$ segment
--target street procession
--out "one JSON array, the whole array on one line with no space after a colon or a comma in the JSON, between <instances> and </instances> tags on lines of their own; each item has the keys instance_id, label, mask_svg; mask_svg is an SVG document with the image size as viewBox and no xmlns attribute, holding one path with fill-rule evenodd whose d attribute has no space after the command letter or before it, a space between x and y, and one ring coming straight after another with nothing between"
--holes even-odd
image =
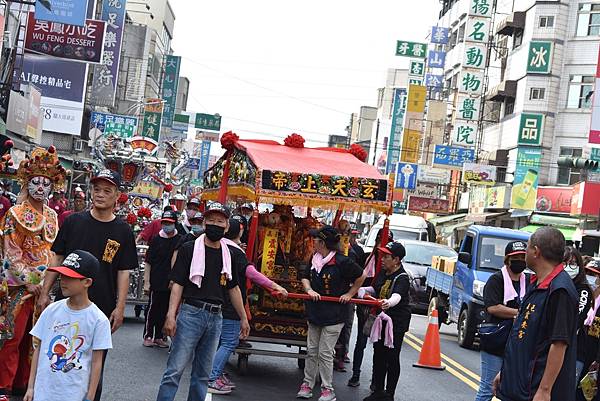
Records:
<instances>
[{"instance_id":1,"label":"street procession","mask_svg":"<svg viewBox=\"0 0 600 401\"><path fill-rule=\"evenodd\" d=\"M425 0L421 2L334 0L293 3L268 0L203 2L180 0L2 0L0 8L0 401L254 401L287 400L350 401L600 401L600 99L594 88L600 81L600 0Z\"/></svg>"}]
</instances>

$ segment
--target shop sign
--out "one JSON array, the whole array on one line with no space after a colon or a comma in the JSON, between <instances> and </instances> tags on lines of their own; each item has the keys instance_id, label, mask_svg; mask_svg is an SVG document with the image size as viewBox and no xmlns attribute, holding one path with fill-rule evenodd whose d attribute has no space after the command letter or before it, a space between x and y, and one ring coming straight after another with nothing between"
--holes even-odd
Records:
<instances>
[{"instance_id":1,"label":"shop sign","mask_svg":"<svg viewBox=\"0 0 600 401\"><path fill-rule=\"evenodd\" d=\"M497 186L495 187L487 188L486 199L486 208L491 209L508 209L510 206L510 196L507 195L508 190L508 186Z\"/></svg>"},{"instance_id":2,"label":"shop sign","mask_svg":"<svg viewBox=\"0 0 600 401\"><path fill-rule=\"evenodd\" d=\"M210 130L219 131L221 124L221 116L217 114L213 115L210 114L196 113L195 118L195 122L194 127L197 129L206 130Z\"/></svg>"},{"instance_id":3,"label":"shop sign","mask_svg":"<svg viewBox=\"0 0 600 401\"><path fill-rule=\"evenodd\" d=\"M518 140L518 145L536 146L540 146L543 132L544 116L543 114L531 113L522 113L520 122Z\"/></svg>"},{"instance_id":4,"label":"shop sign","mask_svg":"<svg viewBox=\"0 0 600 401\"><path fill-rule=\"evenodd\" d=\"M426 83L426 87L431 88L438 88L438 89L443 87L444 80L443 79L443 75L427 74L426 75L425 81Z\"/></svg>"},{"instance_id":5,"label":"shop sign","mask_svg":"<svg viewBox=\"0 0 600 401\"><path fill-rule=\"evenodd\" d=\"M572 187L548 187L540 186L537 191L537 195L535 211L540 212L565 213L570 213L573 189Z\"/></svg>"},{"instance_id":6,"label":"shop sign","mask_svg":"<svg viewBox=\"0 0 600 401\"><path fill-rule=\"evenodd\" d=\"M404 189L416 189L418 170L419 166L417 164L407 163L403 163L401 162L397 164L396 171L396 183L395 188Z\"/></svg>"},{"instance_id":7,"label":"shop sign","mask_svg":"<svg viewBox=\"0 0 600 401\"><path fill-rule=\"evenodd\" d=\"M465 162L473 162L475 158L475 153L474 149L442 145L436 145L435 148L433 164L442 167L462 169Z\"/></svg>"},{"instance_id":8,"label":"shop sign","mask_svg":"<svg viewBox=\"0 0 600 401\"><path fill-rule=\"evenodd\" d=\"M425 72L425 62L421 60L411 60L409 66L409 76L423 77Z\"/></svg>"},{"instance_id":9,"label":"shop sign","mask_svg":"<svg viewBox=\"0 0 600 401\"><path fill-rule=\"evenodd\" d=\"M440 194L439 186L421 184L419 183L415 189L406 191L406 196L414 196L428 198L439 198Z\"/></svg>"},{"instance_id":10,"label":"shop sign","mask_svg":"<svg viewBox=\"0 0 600 401\"><path fill-rule=\"evenodd\" d=\"M464 163L463 170L463 182L478 185L484 185L491 186L495 185L496 181L496 166L485 165L481 164L469 163Z\"/></svg>"},{"instance_id":11,"label":"shop sign","mask_svg":"<svg viewBox=\"0 0 600 401\"><path fill-rule=\"evenodd\" d=\"M414 196L410 196L408 203L408 211L416 211L430 213L448 213L450 209L450 204L449 200L443 199L436 199Z\"/></svg>"},{"instance_id":12,"label":"shop sign","mask_svg":"<svg viewBox=\"0 0 600 401\"><path fill-rule=\"evenodd\" d=\"M421 133L415 130L405 129L403 134L402 149L400 159L401 161L411 163L417 163L419 159L419 151L421 139Z\"/></svg>"},{"instance_id":13,"label":"shop sign","mask_svg":"<svg viewBox=\"0 0 600 401\"><path fill-rule=\"evenodd\" d=\"M469 17L466 24L465 41L468 42L475 42L485 44L487 44L489 40L489 36L491 21L489 18L477 18Z\"/></svg>"},{"instance_id":14,"label":"shop sign","mask_svg":"<svg viewBox=\"0 0 600 401\"><path fill-rule=\"evenodd\" d=\"M43 1L37 0L35 6L35 18L38 20L81 26L85 26L88 3L88 0L45 0Z\"/></svg>"},{"instance_id":15,"label":"shop sign","mask_svg":"<svg viewBox=\"0 0 600 401\"><path fill-rule=\"evenodd\" d=\"M451 141L452 145L463 146L474 146L477 138L477 132L478 126L476 122L472 122L460 120L456 120Z\"/></svg>"},{"instance_id":16,"label":"shop sign","mask_svg":"<svg viewBox=\"0 0 600 401\"><path fill-rule=\"evenodd\" d=\"M135 149L143 150L149 153L153 153L157 150L160 136L161 122L162 118L163 104L161 99L155 99L151 98L146 100L146 103L144 109L144 115L142 123L143 124L138 136L133 138L131 142L132 147Z\"/></svg>"},{"instance_id":17,"label":"shop sign","mask_svg":"<svg viewBox=\"0 0 600 401\"><path fill-rule=\"evenodd\" d=\"M99 130L101 134L111 134L123 138L130 138L134 136L137 130L138 122L138 117L121 115L98 112L92 112L90 118L90 132L94 129Z\"/></svg>"},{"instance_id":18,"label":"shop sign","mask_svg":"<svg viewBox=\"0 0 600 401\"><path fill-rule=\"evenodd\" d=\"M113 107L119 71L122 40L125 17L126 0L111 0L102 2L102 20L106 21L106 31L103 49L102 65L95 65L93 71L93 78L89 101L96 106Z\"/></svg>"},{"instance_id":19,"label":"shop sign","mask_svg":"<svg viewBox=\"0 0 600 401\"><path fill-rule=\"evenodd\" d=\"M181 56L167 55L162 88L162 96L164 103L163 117L162 118L164 127L171 127L175 111L178 87L180 67L181 63Z\"/></svg>"},{"instance_id":20,"label":"shop sign","mask_svg":"<svg viewBox=\"0 0 600 401\"><path fill-rule=\"evenodd\" d=\"M385 173L393 173L396 165L400 158L400 153L402 133L404 126L403 127L407 98L406 94L407 92L405 88L398 88L394 90L394 99L391 126L387 156L388 157L386 165L388 171Z\"/></svg>"},{"instance_id":21,"label":"shop sign","mask_svg":"<svg viewBox=\"0 0 600 401\"><path fill-rule=\"evenodd\" d=\"M479 69L484 69L486 65L487 51L487 46L483 44L467 43L465 45L463 66L468 68Z\"/></svg>"},{"instance_id":22,"label":"shop sign","mask_svg":"<svg viewBox=\"0 0 600 401\"><path fill-rule=\"evenodd\" d=\"M511 208L526 210L535 210L537 194L539 170L542 156L541 148L537 148L519 147L518 149L516 166L511 197Z\"/></svg>"},{"instance_id":23,"label":"shop sign","mask_svg":"<svg viewBox=\"0 0 600 401\"><path fill-rule=\"evenodd\" d=\"M214 132L197 130L195 136L195 140L198 141L203 141L219 142L219 138L220 134L218 132Z\"/></svg>"},{"instance_id":24,"label":"shop sign","mask_svg":"<svg viewBox=\"0 0 600 401\"><path fill-rule=\"evenodd\" d=\"M473 16L488 17L488 18L492 16L493 9L492 6L492 0L469 0L470 2L469 11L469 15Z\"/></svg>"},{"instance_id":25,"label":"shop sign","mask_svg":"<svg viewBox=\"0 0 600 401\"><path fill-rule=\"evenodd\" d=\"M205 140L201 143L200 159L199 174L203 174L208 168L209 161L210 157L211 141Z\"/></svg>"},{"instance_id":26,"label":"shop sign","mask_svg":"<svg viewBox=\"0 0 600 401\"><path fill-rule=\"evenodd\" d=\"M468 121L477 121L480 115L481 99L468 96L464 95L460 95L457 110L457 118Z\"/></svg>"},{"instance_id":27,"label":"shop sign","mask_svg":"<svg viewBox=\"0 0 600 401\"><path fill-rule=\"evenodd\" d=\"M451 171L446 169L441 169L428 166L419 166L417 179L418 183L426 183L442 185L448 185L451 180Z\"/></svg>"},{"instance_id":28,"label":"shop sign","mask_svg":"<svg viewBox=\"0 0 600 401\"><path fill-rule=\"evenodd\" d=\"M359 199L373 201L387 201L387 180L341 176L328 176L316 174L305 174L263 170L262 179L262 189L281 192L291 192L306 196L315 195L322 195L350 199Z\"/></svg>"},{"instance_id":29,"label":"shop sign","mask_svg":"<svg viewBox=\"0 0 600 401\"><path fill-rule=\"evenodd\" d=\"M413 85L422 86L423 84L423 79L410 78L409 76L409 85Z\"/></svg>"},{"instance_id":30,"label":"shop sign","mask_svg":"<svg viewBox=\"0 0 600 401\"><path fill-rule=\"evenodd\" d=\"M440 51L430 50L429 52L427 64L429 68L444 68L445 64L446 52L444 51Z\"/></svg>"},{"instance_id":31,"label":"shop sign","mask_svg":"<svg viewBox=\"0 0 600 401\"><path fill-rule=\"evenodd\" d=\"M551 70L553 47L553 43L549 41L530 41L526 72L529 73L550 74Z\"/></svg>"},{"instance_id":32,"label":"shop sign","mask_svg":"<svg viewBox=\"0 0 600 401\"><path fill-rule=\"evenodd\" d=\"M477 70L463 70L460 75L458 84L460 93L466 93L476 95L480 95L483 91L484 79L484 75L483 71Z\"/></svg>"},{"instance_id":33,"label":"shop sign","mask_svg":"<svg viewBox=\"0 0 600 401\"><path fill-rule=\"evenodd\" d=\"M400 56L418 58L425 58L427 54L427 44L422 43L399 40L398 39L396 49L396 56Z\"/></svg>"},{"instance_id":34,"label":"shop sign","mask_svg":"<svg viewBox=\"0 0 600 401\"><path fill-rule=\"evenodd\" d=\"M433 25L431 32L431 38L430 42L436 44L447 44L449 40L449 28L434 26Z\"/></svg>"},{"instance_id":35,"label":"shop sign","mask_svg":"<svg viewBox=\"0 0 600 401\"><path fill-rule=\"evenodd\" d=\"M36 20L33 12L29 12L28 25L25 43L25 48L30 51L59 58L86 63L102 63L105 26L105 21L87 19L84 26L70 25L39 20Z\"/></svg>"}]
</instances>

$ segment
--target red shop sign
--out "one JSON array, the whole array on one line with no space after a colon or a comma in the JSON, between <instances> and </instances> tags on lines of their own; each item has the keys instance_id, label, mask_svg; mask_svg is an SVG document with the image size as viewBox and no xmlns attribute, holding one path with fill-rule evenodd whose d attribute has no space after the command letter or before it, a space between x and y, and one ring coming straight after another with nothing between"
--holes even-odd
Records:
<instances>
[{"instance_id":1,"label":"red shop sign","mask_svg":"<svg viewBox=\"0 0 600 401\"><path fill-rule=\"evenodd\" d=\"M536 204L536 211L541 212L568 213L567 214L571 212L571 202L573 194L573 187L545 187L543 186L538 188Z\"/></svg>"},{"instance_id":2,"label":"red shop sign","mask_svg":"<svg viewBox=\"0 0 600 401\"><path fill-rule=\"evenodd\" d=\"M409 196L408 209L410 211L417 211L431 213L445 213L449 212L450 208L450 200L429 198L414 196Z\"/></svg>"}]
</instances>

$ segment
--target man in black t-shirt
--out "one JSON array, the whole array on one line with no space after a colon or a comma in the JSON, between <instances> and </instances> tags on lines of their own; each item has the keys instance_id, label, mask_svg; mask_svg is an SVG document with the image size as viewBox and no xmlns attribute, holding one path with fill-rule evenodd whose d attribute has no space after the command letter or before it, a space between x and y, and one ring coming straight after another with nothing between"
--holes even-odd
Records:
<instances>
[{"instance_id":1,"label":"man in black t-shirt","mask_svg":"<svg viewBox=\"0 0 600 401\"><path fill-rule=\"evenodd\" d=\"M167 364L160 386L157 401L174 401L181 377L189 361L193 359L190 386L188 396L188 400L204 400L207 393L209 376L221 333L222 319L221 309L224 302L224 290L227 290L232 304L241 320L241 338L245 338L249 332L249 324L246 316L238 283L237 273L244 261L240 254L232 251L223 239L229 225L229 210L219 203L213 203L208 206L204 216L204 225L205 233L195 241L185 243L179 250L170 278L173 282L164 332L172 338L172 345Z\"/></svg>"},{"instance_id":2,"label":"man in black t-shirt","mask_svg":"<svg viewBox=\"0 0 600 401\"><path fill-rule=\"evenodd\" d=\"M76 250L87 250L100 261L100 271L89 290L89 297L110 320L113 333L122 325L129 284L129 271L138 268L138 261L134 234L127 223L114 215L114 208L120 193L120 174L110 170L103 170L91 180L93 208L89 211L73 214L65 220L51 248L55 253L52 266L60 266L65 256ZM48 294L56 279L57 273L47 272L40 298L40 306L45 307L49 302ZM102 387L102 375L94 401L100 400ZM59 293L56 299L61 299L63 295Z\"/></svg>"},{"instance_id":3,"label":"man in black t-shirt","mask_svg":"<svg viewBox=\"0 0 600 401\"><path fill-rule=\"evenodd\" d=\"M503 401L550 401L574 401L576 385L575 369L576 365L576 322L578 302L577 292L572 280L564 270L562 264L565 247L565 239L560 231L552 227L544 227L539 229L530 237L526 252L526 265L536 273L536 280L531 286L523 299L507 343L501 372L496 377L494 384L496 396Z\"/></svg>"},{"instance_id":4,"label":"man in black t-shirt","mask_svg":"<svg viewBox=\"0 0 600 401\"><path fill-rule=\"evenodd\" d=\"M164 325L169 303L169 276L171 272L171 259L177 245L181 238L181 234L176 229L177 216L174 211L170 210L164 212L161 217L161 230L151 241L147 252L144 273L144 291L149 294L148 310L144 332L144 338L143 345L147 347L157 346L161 348L168 348L168 343L163 332Z\"/></svg>"}]
</instances>

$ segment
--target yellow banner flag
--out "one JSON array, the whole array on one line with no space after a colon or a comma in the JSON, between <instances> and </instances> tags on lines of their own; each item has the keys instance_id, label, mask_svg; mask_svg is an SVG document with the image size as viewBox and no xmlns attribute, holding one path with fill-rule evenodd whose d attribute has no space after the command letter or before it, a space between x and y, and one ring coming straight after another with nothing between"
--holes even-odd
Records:
<instances>
[{"instance_id":1,"label":"yellow banner flag","mask_svg":"<svg viewBox=\"0 0 600 401\"><path fill-rule=\"evenodd\" d=\"M275 258L276 258L278 242L278 230L269 228L270 229L266 229L264 240L262 258L261 271L265 276L269 277L273 277L274 275Z\"/></svg>"},{"instance_id":2,"label":"yellow banner flag","mask_svg":"<svg viewBox=\"0 0 600 401\"><path fill-rule=\"evenodd\" d=\"M411 163L417 163L419 159L419 153L421 138L421 132L413 130L405 129L403 135L402 145L402 149L400 159L401 161Z\"/></svg>"}]
</instances>

